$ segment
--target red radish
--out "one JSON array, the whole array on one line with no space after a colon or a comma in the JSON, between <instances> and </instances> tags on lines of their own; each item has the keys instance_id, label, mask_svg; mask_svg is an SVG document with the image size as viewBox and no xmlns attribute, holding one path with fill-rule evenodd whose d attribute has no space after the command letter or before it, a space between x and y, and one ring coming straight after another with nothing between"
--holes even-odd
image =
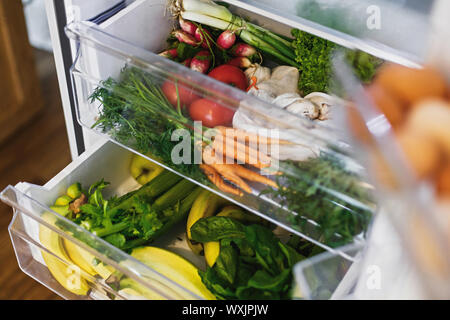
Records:
<instances>
[{"instance_id":1,"label":"red radish","mask_svg":"<svg viewBox=\"0 0 450 320\"><path fill-rule=\"evenodd\" d=\"M189 34L194 36L197 29L197 26L193 23L189 21L185 20L180 16L179 18L179 22L181 29Z\"/></svg>"},{"instance_id":2,"label":"red radish","mask_svg":"<svg viewBox=\"0 0 450 320\"><path fill-rule=\"evenodd\" d=\"M208 70L210 66L211 60L212 58L210 52L206 50L199 51L192 59L190 66L191 69L202 73L206 73Z\"/></svg>"},{"instance_id":3,"label":"red radish","mask_svg":"<svg viewBox=\"0 0 450 320\"><path fill-rule=\"evenodd\" d=\"M205 48L205 49L210 47L211 46L211 42L210 39L212 39L211 33L207 30L203 28L197 28L197 29L195 32L195 40L196 38L197 42L200 42L202 47Z\"/></svg>"},{"instance_id":4,"label":"red radish","mask_svg":"<svg viewBox=\"0 0 450 320\"><path fill-rule=\"evenodd\" d=\"M193 46L197 46L199 44L195 39L193 36L182 30L177 30L173 32L173 34L177 39L179 41Z\"/></svg>"},{"instance_id":5,"label":"red radish","mask_svg":"<svg viewBox=\"0 0 450 320\"><path fill-rule=\"evenodd\" d=\"M224 50L226 50L232 47L234 44L236 40L236 36L234 32L229 30L225 30L225 31L221 33L217 39L217 43L218 47Z\"/></svg>"},{"instance_id":6,"label":"red radish","mask_svg":"<svg viewBox=\"0 0 450 320\"><path fill-rule=\"evenodd\" d=\"M248 57L252 56L257 53L256 49L249 45L244 43L237 43L232 47L230 51L233 56L240 57Z\"/></svg>"},{"instance_id":7,"label":"red radish","mask_svg":"<svg viewBox=\"0 0 450 320\"><path fill-rule=\"evenodd\" d=\"M194 90L186 85L178 82L176 87L175 84L172 80L166 80L163 84L161 88L164 94L170 103L176 108L178 107L178 97L179 99L181 108L188 108L190 104L194 101L199 99L200 97L195 94Z\"/></svg>"},{"instance_id":8,"label":"red radish","mask_svg":"<svg viewBox=\"0 0 450 320\"><path fill-rule=\"evenodd\" d=\"M226 64L234 66L245 69L250 67L252 64L250 60L246 57L235 57L227 62Z\"/></svg>"},{"instance_id":9,"label":"red radish","mask_svg":"<svg viewBox=\"0 0 450 320\"><path fill-rule=\"evenodd\" d=\"M190 66L192 59L193 58L189 58L180 63L187 67L191 67Z\"/></svg>"},{"instance_id":10,"label":"red radish","mask_svg":"<svg viewBox=\"0 0 450 320\"><path fill-rule=\"evenodd\" d=\"M237 67L230 65L225 64L217 67L212 70L208 75L209 76L217 80L231 85L244 91L248 88L247 78L244 72Z\"/></svg>"},{"instance_id":11,"label":"red radish","mask_svg":"<svg viewBox=\"0 0 450 320\"><path fill-rule=\"evenodd\" d=\"M165 51L159 54L159 55L169 59L175 59L178 55L177 49L175 48L174 48Z\"/></svg>"}]
</instances>

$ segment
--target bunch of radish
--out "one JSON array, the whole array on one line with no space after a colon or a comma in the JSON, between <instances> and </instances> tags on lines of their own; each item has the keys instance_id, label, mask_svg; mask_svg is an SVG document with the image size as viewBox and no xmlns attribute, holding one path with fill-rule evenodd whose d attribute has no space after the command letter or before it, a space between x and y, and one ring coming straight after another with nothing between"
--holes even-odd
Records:
<instances>
[{"instance_id":1,"label":"bunch of radish","mask_svg":"<svg viewBox=\"0 0 450 320\"><path fill-rule=\"evenodd\" d=\"M173 47L159 54L171 60L174 60L198 72L206 74L211 69L222 64L230 65L242 69L246 69L252 65L252 61L255 57L259 57L259 54L255 48L243 42L238 42L238 37L235 30L227 30L223 31L214 39L212 32L201 25L192 22L179 17L179 23L180 29L173 31L171 37L177 41L172 44ZM189 54L179 54L186 50L187 46L189 49Z\"/></svg>"}]
</instances>

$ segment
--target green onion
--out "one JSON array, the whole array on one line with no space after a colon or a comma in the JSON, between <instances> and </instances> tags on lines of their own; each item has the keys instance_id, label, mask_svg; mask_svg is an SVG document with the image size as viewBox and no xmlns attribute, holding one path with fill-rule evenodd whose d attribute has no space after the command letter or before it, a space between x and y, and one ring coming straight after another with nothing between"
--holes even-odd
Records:
<instances>
[{"instance_id":1,"label":"green onion","mask_svg":"<svg viewBox=\"0 0 450 320\"><path fill-rule=\"evenodd\" d=\"M300 67L295 60L295 55L294 50L289 41L261 27L246 21L238 16L233 15L228 9L209 0L176 0L172 2L171 10L175 15L180 16L185 20L196 22L205 25L222 30L230 30L235 31L243 41L269 54L283 62L296 67Z\"/></svg>"}]
</instances>

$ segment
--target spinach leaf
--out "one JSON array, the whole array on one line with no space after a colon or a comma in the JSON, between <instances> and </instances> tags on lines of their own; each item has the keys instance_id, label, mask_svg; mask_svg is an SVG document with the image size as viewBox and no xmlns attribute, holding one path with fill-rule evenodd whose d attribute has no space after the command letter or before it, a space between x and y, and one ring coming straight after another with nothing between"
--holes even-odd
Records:
<instances>
[{"instance_id":1,"label":"spinach leaf","mask_svg":"<svg viewBox=\"0 0 450 320\"><path fill-rule=\"evenodd\" d=\"M234 292L233 288L229 287L223 279L218 276L214 268L209 268L204 272L199 269L199 274L202 281L209 290L219 299L236 299L236 296Z\"/></svg>"},{"instance_id":2,"label":"spinach leaf","mask_svg":"<svg viewBox=\"0 0 450 320\"><path fill-rule=\"evenodd\" d=\"M281 250L286 257L288 266L291 267L298 262L304 259L305 259L305 257L298 253L291 247L280 242L278 244Z\"/></svg>"},{"instance_id":3,"label":"spinach leaf","mask_svg":"<svg viewBox=\"0 0 450 320\"><path fill-rule=\"evenodd\" d=\"M279 292L286 291L290 285L291 275L291 269L284 269L279 275L273 276L262 270L258 270L252 277L248 282L248 286L256 289L267 290L275 292Z\"/></svg>"},{"instance_id":4,"label":"spinach leaf","mask_svg":"<svg viewBox=\"0 0 450 320\"><path fill-rule=\"evenodd\" d=\"M237 265L238 257L237 250L231 246L231 244L227 241L222 240L220 247L220 253L213 268L217 271L217 275L232 285L234 283L237 271Z\"/></svg>"},{"instance_id":5,"label":"spinach leaf","mask_svg":"<svg viewBox=\"0 0 450 320\"><path fill-rule=\"evenodd\" d=\"M213 216L211 217L199 219L191 228L192 239L198 242L204 242L219 241L223 239L237 239L245 237L245 229L244 225L237 221L231 218L218 216Z\"/></svg>"},{"instance_id":6,"label":"spinach leaf","mask_svg":"<svg viewBox=\"0 0 450 320\"><path fill-rule=\"evenodd\" d=\"M273 232L266 228L259 225L249 225L245 229L246 238L250 245L255 251L256 256L262 267L268 272L273 275L279 274L285 267L285 257L282 252L278 244L280 241L273 233Z\"/></svg>"},{"instance_id":7,"label":"spinach leaf","mask_svg":"<svg viewBox=\"0 0 450 320\"><path fill-rule=\"evenodd\" d=\"M241 287L237 289L236 294L237 298L243 300L278 300L280 299L280 295L276 292L260 290L252 287Z\"/></svg>"},{"instance_id":8,"label":"spinach leaf","mask_svg":"<svg viewBox=\"0 0 450 320\"><path fill-rule=\"evenodd\" d=\"M215 216L201 219L191 228L192 238L199 242L215 241L220 240L220 253L213 267L208 267L205 272L199 272L203 283L218 299L285 299L289 298L292 280L291 270L293 265L304 257L288 245L282 244L272 231L266 227L256 224L245 226L233 218Z\"/></svg>"},{"instance_id":9,"label":"spinach leaf","mask_svg":"<svg viewBox=\"0 0 450 320\"><path fill-rule=\"evenodd\" d=\"M254 263L248 263L242 259L238 259L238 270L235 281L235 287L237 288L242 287L246 287L250 278L253 276L258 269L257 265Z\"/></svg>"}]
</instances>

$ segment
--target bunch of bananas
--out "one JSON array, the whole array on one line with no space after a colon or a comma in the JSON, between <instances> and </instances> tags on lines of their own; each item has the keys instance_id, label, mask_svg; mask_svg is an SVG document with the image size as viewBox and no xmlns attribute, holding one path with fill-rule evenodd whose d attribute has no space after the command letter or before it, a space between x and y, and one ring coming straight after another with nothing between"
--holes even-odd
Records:
<instances>
[{"instance_id":1,"label":"bunch of bananas","mask_svg":"<svg viewBox=\"0 0 450 320\"><path fill-rule=\"evenodd\" d=\"M77 295L88 295L90 286L86 278L98 275L106 280L113 272L113 268L98 261L94 256L71 241L65 238L60 237L57 233L41 223L39 233L40 242L47 250L41 250L45 262L50 272L57 281L67 290ZM49 207L54 211L64 216L75 211L74 205L78 201L83 201L83 196L80 184L76 182L67 189L66 194L57 198L54 205ZM56 228L57 217L49 212L45 212L41 217L47 224Z\"/></svg>"}]
</instances>

